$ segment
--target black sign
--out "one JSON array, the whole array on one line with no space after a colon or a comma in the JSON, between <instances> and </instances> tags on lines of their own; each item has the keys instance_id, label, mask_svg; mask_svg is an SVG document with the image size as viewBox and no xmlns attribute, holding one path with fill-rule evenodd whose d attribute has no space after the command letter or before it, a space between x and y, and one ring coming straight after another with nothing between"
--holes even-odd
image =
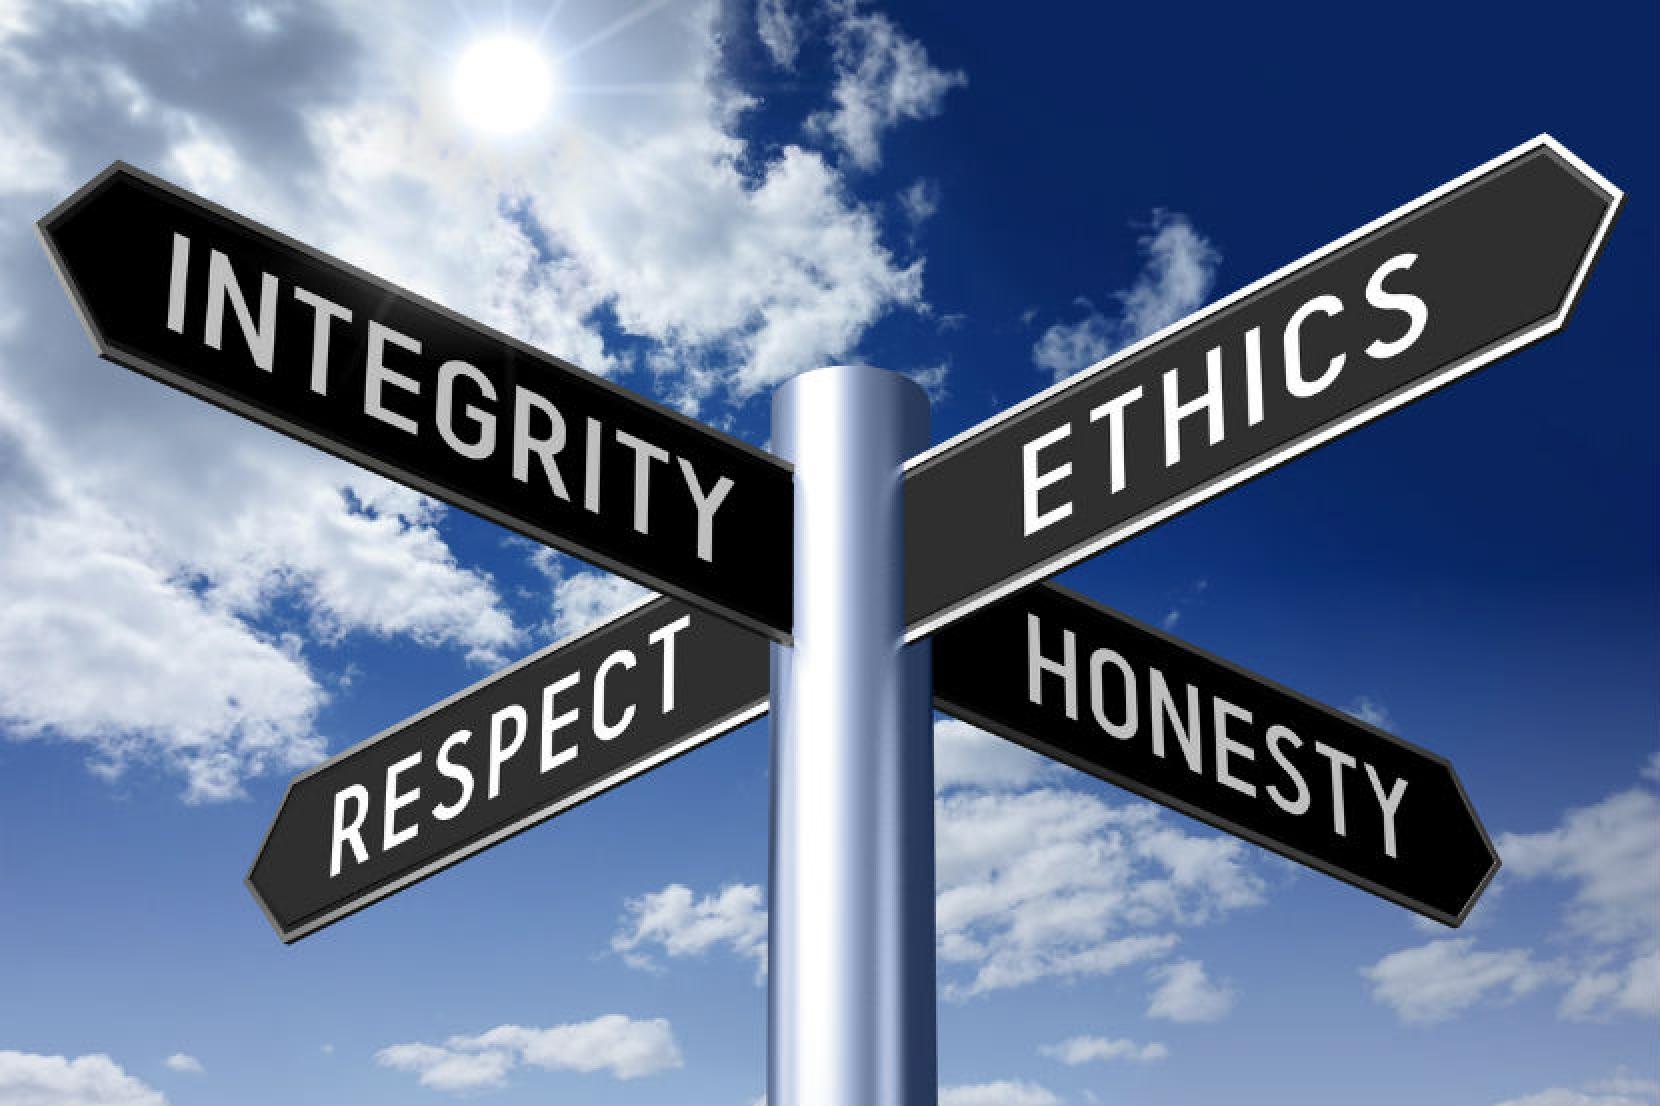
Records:
<instances>
[{"instance_id":1,"label":"black sign","mask_svg":"<svg viewBox=\"0 0 1660 1106\"><path fill-rule=\"evenodd\" d=\"M1500 862L1448 761L1054 585L1043 584L992 604L933 635L935 707L1084 771L1449 925L1460 925Z\"/></svg>"},{"instance_id":2,"label":"black sign","mask_svg":"<svg viewBox=\"0 0 1660 1106\"><path fill-rule=\"evenodd\" d=\"M793 484L789 467L765 453L118 162L43 219L39 229L101 356L606 568L703 606L782 641L789 637Z\"/></svg>"},{"instance_id":3,"label":"black sign","mask_svg":"<svg viewBox=\"0 0 1660 1106\"><path fill-rule=\"evenodd\" d=\"M1060 570L1561 328L1623 196L1549 137L1541 137L1375 222L910 462L906 480L906 591L908 635L913 640L980 606Z\"/></svg>"},{"instance_id":4,"label":"black sign","mask_svg":"<svg viewBox=\"0 0 1660 1106\"><path fill-rule=\"evenodd\" d=\"M285 943L295 940L766 713L770 655L766 639L668 597L656 597L574 638L544 650L330 760L292 781L248 877L248 885Z\"/></svg>"}]
</instances>

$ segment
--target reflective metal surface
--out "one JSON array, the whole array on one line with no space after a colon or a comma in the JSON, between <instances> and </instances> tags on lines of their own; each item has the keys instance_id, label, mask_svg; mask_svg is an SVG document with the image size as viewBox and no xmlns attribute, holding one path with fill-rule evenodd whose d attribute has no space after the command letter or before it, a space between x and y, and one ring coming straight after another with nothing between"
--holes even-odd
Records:
<instances>
[{"instance_id":1,"label":"reflective metal surface","mask_svg":"<svg viewBox=\"0 0 1660 1106\"><path fill-rule=\"evenodd\" d=\"M803 374L778 389L773 406L774 449L795 465L794 645L772 645L772 808L769 923L769 1102L777 1106L914 1106L936 1102L932 751L929 643L903 646L901 464L928 444L928 404L922 390L906 377L866 367L835 366Z\"/></svg>"}]
</instances>

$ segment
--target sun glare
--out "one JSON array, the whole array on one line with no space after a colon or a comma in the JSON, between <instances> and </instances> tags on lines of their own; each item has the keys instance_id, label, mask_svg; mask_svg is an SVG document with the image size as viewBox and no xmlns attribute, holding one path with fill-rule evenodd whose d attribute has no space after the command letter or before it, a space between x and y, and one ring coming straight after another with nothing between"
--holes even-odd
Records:
<instances>
[{"instance_id":1,"label":"sun glare","mask_svg":"<svg viewBox=\"0 0 1660 1106\"><path fill-rule=\"evenodd\" d=\"M551 63L532 41L511 35L501 34L479 39L465 49L454 71L453 90L459 113L469 126L499 136L517 135L535 125L546 113L554 97L555 81Z\"/></svg>"}]
</instances>

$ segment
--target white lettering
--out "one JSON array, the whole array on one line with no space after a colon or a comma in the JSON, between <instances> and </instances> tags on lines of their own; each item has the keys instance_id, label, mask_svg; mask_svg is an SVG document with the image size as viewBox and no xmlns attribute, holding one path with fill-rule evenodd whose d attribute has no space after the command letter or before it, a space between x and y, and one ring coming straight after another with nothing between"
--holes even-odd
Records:
<instances>
[{"instance_id":1,"label":"white lettering","mask_svg":"<svg viewBox=\"0 0 1660 1106\"><path fill-rule=\"evenodd\" d=\"M347 843L351 845L356 863L361 864L367 861L368 853L361 836L361 827L367 816L370 798L367 788L360 784L353 784L336 792L333 807L333 826L331 836L331 854L330 879L340 875L342 863L342 846ZM344 812L347 799L356 803L355 815L349 825L345 824Z\"/></svg>"},{"instance_id":2,"label":"white lettering","mask_svg":"<svg viewBox=\"0 0 1660 1106\"><path fill-rule=\"evenodd\" d=\"M555 704L558 694L575 686L580 681L580 672L572 672L551 684L545 686L542 693L540 771L545 773L574 759L578 753L578 747L574 744L554 753L553 748L553 739L556 732L574 723L580 714L575 706L561 714L555 714Z\"/></svg>"},{"instance_id":3,"label":"white lettering","mask_svg":"<svg viewBox=\"0 0 1660 1106\"><path fill-rule=\"evenodd\" d=\"M1389 794L1385 796L1380 778L1371 764L1367 762L1365 769L1375 794L1378 800L1383 821L1385 852L1391 858L1397 858L1395 817L1407 786L1407 780L1399 777L1392 786Z\"/></svg>"},{"instance_id":4,"label":"white lettering","mask_svg":"<svg viewBox=\"0 0 1660 1106\"><path fill-rule=\"evenodd\" d=\"M1314 747L1316 752L1328 758L1330 762L1331 785L1333 800L1333 829L1340 836L1346 836L1346 820L1342 771L1344 767L1353 768L1356 762L1354 757L1316 741Z\"/></svg>"},{"instance_id":5,"label":"white lettering","mask_svg":"<svg viewBox=\"0 0 1660 1106\"><path fill-rule=\"evenodd\" d=\"M609 741L621 735L630 724L635 714L635 707L631 704L624 710L619 721L614 724L607 721L604 707L606 696L606 682L611 669L618 666L632 670L636 664L636 658L630 650L619 650L607 657L599 666L594 679L593 724L596 735L602 740Z\"/></svg>"},{"instance_id":6,"label":"white lettering","mask_svg":"<svg viewBox=\"0 0 1660 1106\"><path fill-rule=\"evenodd\" d=\"M1263 383L1260 327L1251 327L1245 335L1246 361L1247 404L1247 424L1253 426L1259 424L1264 418L1263 397Z\"/></svg>"},{"instance_id":7,"label":"white lettering","mask_svg":"<svg viewBox=\"0 0 1660 1106\"><path fill-rule=\"evenodd\" d=\"M275 316L278 282L276 277L267 273L261 273L259 323L256 328L247 303L226 255L213 249L210 254L205 332L205 343L217 350L222 348L224 308L228 299L236 316L254 363L268 373L272 368L276 333Z\"/></svg>"},{"instance_id":8,"label":"white lettering","mask_svg":"<svg viewBox=\"0 0 1660 1106\"><path fill-rule=\"evenodd\" d=\"M550 486L557 497L568 502L569 496L554 457L564 448L566 440L565 422L557 409L545 398L522 387L517 387L515 398L512 469L513 476L517 481L529 483L529 456L533 452L537 455ZM545 438L536 438L531 435L529 423L532 408L544 414L550 422L550 428Z\"/></svg>"},{"instance_id":9,"label":"white lettering","mask_svg":"<svg viewBox=\"0 0 1660 1106\"><path fill-rule=\"evenodd\" d=\"M1212 447L1221 442L1224 435L1223 402L1220 349L1213 349L1206 354L1206 388L1198 397L1185 402L1178 402L1178 369L1167 370L1163 377L1163 388L1166 468L1181 461L1180 424L1182 420L1203 410L1207 417L1208 442Z\"/></svg>"},{"instance_id":10,"label":"white lettering","mask_svg":"<svg viewBox=\"0 0 1660 1106\"><path fill-rule=\"evenodd\" d=\"M417 836L419 831L419 821L401 830L396 828L396 815L398 810L418 800L421 792L419 786L407 792L398 792L398 779L400 775L420 762L423 754L417 751L388 767L385 774L385 806L383 820L383 851L387 851Z\"/></svg>"},{"instance_id":11,"label":"white lettering","mask_svg":"<svg viewBox=\"0 0 1660 1106\"><path fill-rule=\"evenodd\" d=\"M464 376L476 386L484 399L492 402L497 398L494 386L485 374L470 363L459 360L448 360L440 366L437 379L436 411L439 433L446 444L460 456L473 460L483 460L494 451L496 440L496 420L493 414L470 404L464 407L464 413L479 430L477 441L470 444L461 440L454 430L454 392L456 376Z\"/></svg>"},{"instance_id":12,"label":"white lettering","mask_svg":"<svg viewBox=\"0 0 1660 1106\"><path fill-rule=\"evenodd\" d=\"M587 417L585 442L586 452L586 465L584 489L584 507L591 513L598 514L600 510L601 477L602 469L603 426L599 420L592 417Z\"/></svg>"},{"instance_id":13,"label":"white lettering","mask_svg":"<svg viewBox=\"0 0 1660 1106\"><path fill-rule=\"evenodd\" d=\"M1251 713L1219 697L1213 697L1213 710L1215 769L1217 781L1223 785L1248 796L1255 797L1256 789L1254 784L1237 778L1230 774L1228 760L1230 756L1237 756L1243 759L1255 761L1255 750L1227 736L1227 724L1231 718L1247 723L1253 721Z\"/></svg>"},{"instance_id":14,"label":"white lettering","mask_svg":"<svg viewBox=\"0 0 1660 1106\"><path fill-rule=\"evenodd\" d=\"M651 644L662 646L663 660L662 713L668 715L675 707L675 635L689 627L692 617L688 614L654 631L649 635L648 640Z\"/></svg>"},{"instance_id":15,"label":"white lettering","mask_svg":"<svg viewBox=\"0 0 1660 1106\"><path fill-rule=\"evenodd\" d=\"M351 311L302 287L296 286L293 290L294 298L311 307L314 313L312 355L310 371L310 390L320 395L327 395L328 361L332 323L338 319L349 324L353 316Z\"/></svg>"},{"instance_id":16,"label":"white lettering","mask_svg":"<svg viewBox=\"0 0 1660 1106\"><path fill-rule=\"evenodd\" d=\"M1038 468L1038 454L1045 448L1069 436L1071 432L1070 424L1063 425L1022 445L1023 506L1024 536L1030 536L1038 530L1069 517L1073 509L1072 502L1066 501L1045 512L1038 512L1038 495L1042 489L1070 476L1073 467L1070 460L1040 475Z\"/></svg>"},{"instance_id":17,"label":"white lettering","mask_svg":"<svg viewBox=\"0 0 1660 1106\"><path fill-rule=\"evenodd\" d=\"M383 405L381 394L383 384L388 383L411 394L420 394L418 381L388 369L384 364L385 346L391 344L417 355L421 352L421 343L371 319L368 323L368 348L366 365L364 411L370 416L413 435L418 433L418 426L413 420L389 410Z\"/></svg>"},{"instance_id":18,"label":"white lettering","mask_svg":"<svg viewBox=\"0 0 1660 1106\"><path fill-rule=\"evenodd\" d=\"M491 719L487 798L494 799L500 793L500 771L504 762L518 752L524 740L528 727L528 719L526 709L520 704L509 704L494 712ZM512 722L513 734L510 743L504 743L503 732L507 722Z\"/></svg>"},{"instance_id":19,"label":"white lettering","mask_svg":"<svg viewBox=\"0 0 1660 1106\"><path fill-rule=\"evenodd\" d=\"M1162 758L1165 754L1164 729L1166 721L1171 725L1189 768L1193 773L1202 773L1202 744L1201 719L1198 689L1191 684L1187 686L1187 720L1185 725L1176 711L1176 705L1168 687L1165 676L1158 668L1150 667L1149 671L1153 721L1152 744L1154 754Z\"/></svg>"},{"instance_id":20,"label":"white lettering","mask_svg":"<svg viewBox=\"0 0 1660 1106\"><path fill-rule=\"evenodd\" d=\"M704 493L697 480L691 463L686 458L679 458L679 463L698 515L697 548L698 557L705 561L712 561L712 530L713 516L733 487L733 481L724 475L718 480L710 493Z\"/></svg>"},{"instance_id":21,"label":"white lettering","mask_svg":"<svg viewBox=\"0 0 1660 1106\"><path fill-rule=\"evenodd\" d=\"M1281 741L1289 742L1294 748L1300 748L1303 743L1301 738L1288 728L1277 724L1268 728L1266 738L1269 751L1280 767L1295 785L1297 798L1288 802L1277 787L1271 784L1267 789L1270 798L1289 814L1300 816L1308 811L1311 801L1311 796L1303 776L1278 748Z\"/></svg>"},{"instance_id":22,"label":"white lettering","mask_svg":"<svg viewBox=\"0 0 1660 1106\"><path fill-rule=\"evenodd\" d=\"M1028 629L1029 699L1034 705L1042 706L1041 676L1045 672L1060 676L1064 684L1065 712L1069 719L1077 720L1076 642L1074 632L1063 630L1063 661L1056 662L1042 656L1040 648L1040 621L1037 615L1027 612Z\"/></svg>"},{"instance_id":23,"label":"white lettering","mask_svg":"<svg viewBox=\"0 0 1660 1106\"><path fill-rule=\"evenodd\" d=\"M190 246L190 238L175 231L172 238L172 246L167 317L167 327L176 333L184 333L187 282Z\"/></svg>"},{"instance_id":24,"label":"white lettering","mask_svg":"<svg viewBox=\"0 0 1660 1106\"><path fill-rule=\"evenodd\" d=\"M1346 355L1341 353L1330 359L1324 374L1311 381L1302 375L1300 330L1308 318L1317 312L1334 317L1344 309L1339 297L1325 293L1310 300L1298 308L1287 325L1284 335L1284 362L1286 386L1291 395L1300 398L1309 398L1321 392L1334 381L1345 363Z\"/></svg>"},{"instance_id":25,"label":"white lettering","mask_svg":"<svg viewBox=\"0 0 1660 1106\"><path fill-rule=\"evenodd\" d=\"M1417 259L1416 254L1402 254L1388 260L1375 271L1366 287L1366 299L1369 304L1382 310L1400 311L1408 316L1408 330L1399 338L1390 342L1379 340L1372 342L1365 351L1370 358L1381 360L1394 357L1411 347L1422 334L1428 322L1428 308L1422 299L1409 293L1391 293L1383 289L1383 280L1393 272L1410 268Z\"/></svg>"},{"instance_id":26,"label":"white lettering","mask_svg":"<svg viewBox=\"0 0 1660 1106\"><path fill-rule=\"evenodd\" d=\"M1092 409L1089 416L1092 423L1104 417L1108 418L1110 490L1113 494L1122 491L1126 483L1125 464L1125 441L1124 412L1129 404L1141 398L1144 389L1139 385Z\"/></svg>"},{"instance_id":27,"label":"white lettering","mask_svg":"<svg viewBox=\"0 0 1660 1106\"><path fill-rule=\"evenodd\" d=\"M666 462L670 456L666 450L618 429L615 434L617 442L635 450L635 490L633 526L638 533L645 534L649 533L649 500L650 466L653 461ZM702 522L700 517L700 532Z\"/></svg>"},{"instance_id":28,"label":"white lettering","mask_svg":"<svg viewBox=\"0 0 1660 1106\"><path fill-rule=\"evenodd\" d=\"M462 791L454 803L437 805L432 809L433 816L442 821L451 820L463 811L472 798L474 783L472 772L466 766L457 764L450 758L450 750L457 745L465 744L472 735L470 730L462 729L451 734L441 745L436 762L440 774L458 783Z\"/></svg>"},{"instance_id":29,"label":"white lettering","mask_svg":"<svg viewBox=\"0 0 1660 1106\"><path fill-rule=\"evenodd\" d=\"M1104 731L1116 739L1125 740L1135 736L1138 719L1138 704L1136 684L1129 664L1121 655L1111 649L1099 648L1091 656L1090 668L1092 711L1097 722ZM1104 666L1109 663L1119 672L1124 696L1125 708L1123 721L1115 723L1105 715L1102 676Z\"/></svg>"}]
</instances>

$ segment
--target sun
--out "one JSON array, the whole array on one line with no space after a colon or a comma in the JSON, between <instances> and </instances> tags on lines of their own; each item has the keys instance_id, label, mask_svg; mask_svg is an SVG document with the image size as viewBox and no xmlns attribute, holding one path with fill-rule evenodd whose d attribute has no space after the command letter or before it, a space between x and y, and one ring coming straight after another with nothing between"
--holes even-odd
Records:
<instances>
[{"instance_id":1,"label":"sun","mask_svg":"<svg viewBox=\"0 0 1660 1106\"><path fill-rule=\"evenodd\" d=\"M556 82L552 61L531 40L511 34L494 34L474 40L462 53L453 72L452 89L459 114L470 127L499 137L517 135L536 125L547 113L555 96Z\"/></svg>"}]
</instances>

